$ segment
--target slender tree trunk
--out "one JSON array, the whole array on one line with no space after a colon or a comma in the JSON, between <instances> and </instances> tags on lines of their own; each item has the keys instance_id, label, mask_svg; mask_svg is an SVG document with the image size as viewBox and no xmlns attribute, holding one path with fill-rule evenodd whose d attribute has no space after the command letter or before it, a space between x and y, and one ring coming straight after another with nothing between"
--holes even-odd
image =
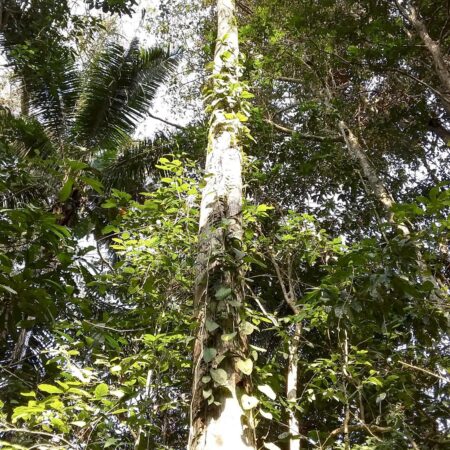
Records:
<instances>
[{"instance_id":1,"label":"slender tree trunk","mask_svg":"<svg viewBox=\"0 0 450 450\"><path fill-rule=\"evenodd\" d=\"M408 227L404 224L399 224L394 221L394 216L392 211L395 201L378 176L365 152L360 144L358 139L344 121L340 121L339 126L342 135L346 143L346 145L351 157L358 163L364 176L367 180L375 196L382 205L385 211L388 222L395 226L399 232L406 236L410 234Z\"/></svg>"},{"instance_id":2,"label":"slender tree trunk","mask_svg":"<svg viewBox=\"0 0 450 450\"><path fill-rule=\"evenodd\" d=\"M301 323L295 323L294 327L294 331L289 344L287 383L287 400L292 404L292 408L289 409L289 431L291 435L291 438L289 442L289 450L300 450L299 427L299 421L296 414L295 405L297 401L298 370L300 342L302 331Z\"/></svg>"},{"instance_id":3,"label":"slender tree trunk","mask_svg":"<svg viewBox=\"0 0 450 450\"><path fill-rule=\"evenodd\" d=\"M255 450L252 409L255 399L249 395L251 388L249 376L253 365L247 354L247 333L243 309L244 295L241 266L239 259L242 236L241 206L242 202L242 151L240 140L244 130L242 119L246 117L236 93L240 92L239 71L240 73L238 38L234 0L217 0L218 31L213 73L208 97L211 113L206 165L206 185L203 192L200 215L199 248L196 272L196 285L194 297L199 328L193 355L194 372L190 422L189 450Z\"/></svg>"},{"instance_id":4,"label":"slender tree trunk","mask_svg":"<svg viewBox=\"0 0 450 450\"><path fill-rule=\"evenodd\" d=\"M376 197L382 205L385 211L386 217L388 221L399 233L405 237L409 237L411 233L410 228L404 223L395 221L392 208L395 204L395 201L382 182L376 173L365 152L361 146L358 139L344 122L340 121L339 126L347 147L350 154L359 164L363 173ZM435 278L430 272L419 248L414 244L416 252L418 266L422 272L422 277L423 281L428 281L432 282L436 289L439 286Z\"/></svg>"},{"instance_id":5,"label":"slender tree trunk","mask_svg":"<svg viewBox=\"0 0 450 450\"><path fill-rule=\"evenodd\" d=\"M299 420L296 413L295 403L297 402L298 371L299 357L299 353L301 345L302 329L302 322L295 322L293 333L289 342L288 349L288 362L286 390L287 399L291 406L288 411L289 419L288 424L291 437L289 443L289 450L300 450L300 445L299 431L300 429ZM295 294L294 283L292 275L293 264L292 260L288 260L287 279L286 284L279 265L274 256L271 257L283 295L285 301L293 313L298 316L301 310L297 303Z\"/></svg>"},{"instance_id":6,"label":"slender tree trunk","mask_svg":"<svg viewBox=\"0 0 450 450\"><path fill-rule=\"evenodd\" d=\"M443 89L443 95L446 103L445 108L450 115L450 71L447 65L441 48L438 42L434 41L429 34L425 23L421 20L417 11L412 4L404 4L396 0L397 6L401 12L412 25L432 58L436 72Z\"/></svg>"}]
</instances>

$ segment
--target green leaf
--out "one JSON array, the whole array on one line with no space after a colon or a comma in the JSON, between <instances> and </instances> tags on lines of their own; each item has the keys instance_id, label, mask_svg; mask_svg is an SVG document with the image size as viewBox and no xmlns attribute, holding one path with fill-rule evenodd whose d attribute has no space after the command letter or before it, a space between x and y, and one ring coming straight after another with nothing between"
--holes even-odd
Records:
<instances>
[{"instance_id":1,"label":"green leaf","mask_svg":"<svg viewBox=\"0 0 450 450\"><path fill-rule=\"evenodd\" d=\"M1 289L7 292L15 295L16 293L17 295L17 291L16 291L10 287L2 284L0 284L0 289Z\"/></svg>"},{"instance_id":2,"label":"green leaf","mask_svg":"<svg viewBox=\"0 0 450 450\"><path fill-rule=\"evenodd\" d=\"M257 398L252 396L248 396L247 394L243 394L241 398L241 400L242 408L245 410L249 410L253 409L257 406L259 402Z\"/></svg>"},{"instance_id":3,"label":"green leaf","mask_svg":"<svg viewBox=\"0 0 450 450\"><path fill-rule=\"evenodd\" d=\"M260 411L259 411L262 417L266 418L268 420L272 420L273 418L273 417L272 413L264 411L265 410L260 409Z\"/></svg>"},{"instance_id":4,"label":"green leaf","mask_svg":"<svg viewBox=\"0 0 450 450\"><path fill-rule=\"evenodd\" d=\"M66 392L71 393L78 395L87 397L91 397L91 394L84 390L79 388L72 387Z\"/></svg>"},{"instance_id":5,"label":"green leaf","mask_svg":"<svg viewBox=\"0 0 450 450\"><path fill-rule=\"evenodd\" d=\"M255 326L250 323L246 321L242 323L241 323L239 327L242 334L243 333L245 335L250 335L255 330Z\"/></svg>"},{"instance_id":6,"label":"green leaf","mask_svg":"<svg viewBox=\"0 0 450 450\"><path fill-rule=\"evenodd\" d=\"M53 425L59 430L64 432L68 431L68 429L67 424L60 419L61 418L54 417L50 419L50 420L52 424Z\"/></svg>"},{"instance_id":7,"label":"green leaf","mask_svg":"<svg viewBox=\"0 0 450 450\"><path fill-rule=\"evenodd\" d=\"M75 160L67 160L68 166L70 168L73 170L78 171L85 169L89 167L89 165L81 161Z\"/></svg>"},{"instance_id":8,"label":"green leaf","mask_svg":"<svg viewBox=\"0 0 450 450\"><path fill-rule=\"evenodd\" d=\"M128 408L121 408L116 410L115 410L110 413L113 414L120 414L126 412L130 411L129 410Z\"/></svg>"},{"instance_id":9,"label":"green leaf","mask_svg":"<svg viewBox=\"0 0 450 450\"><path fill-rule=\"evenodd\" d=\"M103 194L104 190L104 189L103 185L101 181L97 179L88 177L82 177L81 180L86 184L92 187L97 193L102 194Z\"/></svg>"},{"instance_id":10,"label":"green leaf","mask_svg":"<svg viewBox=\"0 0 450 450\"><path fill-rule=\"evenodd\" d=\"M210 390L203 390L202 393L204 399L205 399L209 398L212 394L212 389L208 389Z\"/></svg>"},{"instance_id":11,"label":"green leaf","mask_svg":"<svg viewBox=\"0 0 450 450\"><path fill-rule=\"evenodd\" d=\"M62 394L63 392L62 390L55 386L47 384L41 384L37 386L40 391L52 394Z\"/></svg>"},{"instance_id":12,"label":"green leaf","mask_svg":"<svg viewBox=\"0 0 450 450\"><path fill-rule=\"evenodd\" d=\"M282 450L278 446L272 443L264 443L264 447L269 450Z\"/></svg>"},{"instance_id":13,"label":"green leaf","mask_svg":"<svg viewBox=\"0 0 450 450\"><path fill-rule=\"evenodd\" d=\"M207 319L205 324L206 328L209 332L212 332L218 328L219 328L219 325L215 322L211 320Z\"/></svg>"},{"instance_id":14,"label":"green leaf","mask_svg":"<svg viewBox=\"0 0 450 450\"><path fill-rule=\"evenodd\" d=\"M203 358L206 363L208 363L212 361L216 356L217 354L217 350L214 348L205 348L203 352Z\"/></svg>"},{"instance_id":15,"label":"green leaf","mask_svg":"<svg viewBox=\"0 0 450 450\"><path fill-rule=\"evenodd\" d=\"M73 421L75 422L71 422L71 424L81 428L85 426L86 424L86 422L84 421Z\"/></svg>"},{"instance_id":16,"label":"green leaf","mask_svg":"<svg viewBox=\"0 0 450 450\"><path fill-rule=\"evenodd\" d=\"M220 369L211 369L210 372L212 379L219 385L226 385L228 380L228 378L227 374L225 370L218 368Z\"/></svg>"},{"instance_id":17,"label":"green leaf","mask_svg":"<svg viewBox=\"0 0 450 450\"><path fill-rule=\"evenodd\" d=\"M107 395L108 395L109 391L108 385L104 383L102 383L96 386L94 393L95 397L100 398L98 397L103 397Z\"/></svg>"},{"instance_id":18,"label":"green leaf","mask_svg":"<svg viewBox=\"0 0 450 450\"><path fill-rule=\"evenodd\" d=\"M245 99L249 99L254 98L254 94L251 93L247 91L243 91L241 95L241 98Z\"/></svg>"},{"instance_id":19,"label":"green leaf","mask_svg":"<svg viewBox=\"0 0 450 450\"><path fill-rule=\"evenodd\" d=\"M383 383L380 378L374 377L369 377L364 383L371 384L381 387L383 386Z\"/></svg>"},{"instance_id":20,"label":"green leaf","mask_svg":"<svg viewBox=\"0 0 450 450\"><path fill-rule=\"evenodd\" d=\"M224 300L232 294L232 289L228 287L222 286L216 291L215 296L217 300Z\"/></svg>"},{"instance_id":21,"label":"green leaf","mask_svg":"<svg viewBox=\"0 0 450 450\"><path fill-rule=\"evenodd\" d=\"M23 396L26 397L31 397L36 398L36 393L32 391L31 392L23 393L19 393Z\"/></svg>"},{"instance_id":22,"label":"green leaf","mask_svg":"<svg viewBox=\"0 0 450 450\"><path fill-rule=\"evenodd\" d=\"M249 375L252 373L253 369L253 361L249 358L244 360L240 359L237 361L236 366L241 372L247 375Z\"/></svg>"},{"instance_id":23,"label":"green leaf","mask_svg":"<svg viewBox=\"0 0 450 450\"><path fill-rule=\"evenodd\" d=\"M72 189L74 182L73 178L68 178L67 180L60 191L58 195L60 201L62 202L66 201L69 197L72 191Z\"/></svg>"},{"instance_id":24,"label":"green leaf","mask_svg":"<svg viewBox=\"0 0 450 450\"><path fill-rule=\"evenodd\" d=\"M246 122L248 121L248 117L244 114L240 112L237 112L236 115L240 122Z\"/></svg>"},{"instance_id":25,"label":"green leaf","mask_svg":"<svg viewBox=\"0 0 450 450\"><path fill-rule=\"evenodd\" d=\"M275 400L277 396L276 394L270 386L266 384L267 385L258 385L258 390L264 394L272 400Z\"/></svg>"},{"instance_id":26,"label":"green leaf","mask_svg":"<svg viewBox=\"0 0 450 450\"><path fill-rule=\"evenodd\" d=\"M232 332L234 333L230 333L221 335L221 337L222 341L227 342L228 342L235 338L237 334L237 332Z\"/></svg>"},{"instance_id":27,"label":"green leaf","mask_svg":"<svg viewBox=\"0 0 450 450\"><path fill-rule=\"evenodd\" d=\"M111 437L107 439L103 446L103 448L108 448L114 445L116 445L117 441L117 439Z\"/></svg>"},{"instance_id":28,"label":"green leaf","mask_svg":"<svg viewBox=\"0 0 450 450\"><path fill-rule=\"evenodd\" d=\"M103 208L108 209L117 207L117 204L115 200L113 199L109 199L100 206Z\"/></svg>"}]
</instances>

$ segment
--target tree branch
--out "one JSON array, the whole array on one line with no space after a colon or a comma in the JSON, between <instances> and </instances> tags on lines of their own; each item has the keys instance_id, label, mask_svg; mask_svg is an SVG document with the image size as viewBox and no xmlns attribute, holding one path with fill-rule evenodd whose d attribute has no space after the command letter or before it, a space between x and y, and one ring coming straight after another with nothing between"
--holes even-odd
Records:
<instances>
[{"instance_id":1,"label":"tree branch","mask_svg":"<svg viewBox=\"0 0 450 450\"><path fill-rule=\"evenodd\" d=\"M424 373L446 382L450 382L450 379L435 373L423 368L416 366L410 364L403 361L399 361L399 365L400 363L401 365Z\"/></svg>"},{"instance_id":2,"label":"tree branch","mask_svg":"<svg viewBox=\"0 0 450 450\"><path fill-rule=\"evenodd\" d=\"M186 128L186 127L176 124L166 120L153 115L154 114L148 113L146 114L153 119L160 121L168 125L176 128L181 130L185 130Z\"/></svg>"},{"instance_id":3,"label":"tree branch","mask_svg":"<svg viewBox=\"0 0 450 450\"><path fill-rule=\"evenodd\" d=\"M274 128L284 133L294 135L292 134L296 134L298 138L306 140L321 142L325 142L329 141L334 142L344 142L341 136L319 136L300 132L282 125L276 123L269 119L263 120Z\"/></svg>"}]
</instances>

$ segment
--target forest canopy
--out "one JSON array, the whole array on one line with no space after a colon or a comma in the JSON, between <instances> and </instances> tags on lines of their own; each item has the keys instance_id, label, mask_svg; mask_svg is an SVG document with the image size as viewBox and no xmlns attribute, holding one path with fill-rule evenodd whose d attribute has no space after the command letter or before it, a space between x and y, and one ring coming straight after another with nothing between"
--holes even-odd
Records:
<instances>
[{"instance_id":1,"label":"forest canopy","mask_svg":"<svg viewBox=\"0 0 450 450\"><path fill-rule=\"evenodd\" d=\"M444 450L450 447L450 362L449 317L450 271L450 1L444 0L3 0L0 4L0 443L1 449L246 450Z\"/></svg>"}]
</instances>

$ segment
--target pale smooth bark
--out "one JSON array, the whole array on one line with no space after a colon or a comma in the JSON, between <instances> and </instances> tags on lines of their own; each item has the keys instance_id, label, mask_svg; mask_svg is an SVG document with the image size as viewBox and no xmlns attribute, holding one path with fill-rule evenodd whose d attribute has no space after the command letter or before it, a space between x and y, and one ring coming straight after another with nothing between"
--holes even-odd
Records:
<instances>
[{"instance_id":1,"label":"pale smooth bark","mask_svg":"<svg viewBox=\"0 0 450 450\"><path fill-rule=\"evenodd\" d=\"M289 450L300 450L299 427L299 423L294 406L297 402L298 369L299 359L300 340L302 333L302 328L301 323L296 323L294 326L294 330L289 344L288 353L287 393L287 401L293 405L289 410L289 418L288 425L291 436L289 443Z\"/></svg>"},{"instance_id":2,"label":"pale smooth bark","mask_svg":"<svg viewBox=\"0 0 450 450\"><path fill-rule=\"evenodd\" d=\"M293 332L288 345L288 363L286 383L286 393L287 399L291 406L288 411L288 427L291 437L289 443L289 450L300 450L300 440L299 436L300 432L299 420L294 406L297 401L298 373L299 353L301 345L302 327L302 322L295 322ZM282 290L283 296L286 303L294 314L298 315L301 311L296 301L294 289L294 284L292 274L292 261L288 260L287 280L286 284L279 265L275 258L272 255L271 259L275 269L280 286Z\"/></svg>"},{"instance_id":3,"label":"pale smooth bark","mask_svg":"<svg viewBox=\"0 0 450 450\"><path fill-rule=\"evenodd\" d=\"M351 157L357 161L362 171L364 176L367 180L371 189L375 196L382 205L385 212L386 217L388 221L398 233L407 238L411 235L411 231L407 224L395 221L392 209L395 204L395 200L385 187L382 181L377 174L365 152L360 144L358 139L347 125L341 120L339 126L340 129ZM423 281L430 281L438 289L438 284L435 278L430 273L419 248L414 244L416 251L418 268L421 268Z\"/></svg>"},{"instance_id":4,"label":"pale smooth bark","mask_svg":"<svg viewBox=\"0 0 450 450\"><path fill-rule=\"evenodd\" d=\"M194 298L199 329L195 345L193 359L194 369L188 450L256 450L251 412L242 408L242 395L250 393L249 377L241 373L236 366L237 361L247 357L247 339L244 333L239 332L241 306L244 300L242 274L238 264L232 268L223 259L233 259L241 244L242 234L241 212L242 208L242 150L240 142L242 131L241 121L236 117L236 107L218 89L238 83L240 70L239 60L238 31L236 21L234 0L217 0L218 30L210 99L214 105L211 115L205 172L206 176L200 210L199 251L198 255ZM212 381L204 382L204 377L210 377L211 370L221 369L226 372L227 380L222 386L211 385ZM215 291L226 288L230 291L233 303L216 298ZM203 357L205 347L213 348L218 352L213 361L206 363ZM222 334L235 332L236 336L229 340L221 340ZM218 324L219 328L213 331L206 326L208 320ZM211 395L205 397L205 389L213 392L214 402L209 402Z\"/></svg>"}]
</instances>

